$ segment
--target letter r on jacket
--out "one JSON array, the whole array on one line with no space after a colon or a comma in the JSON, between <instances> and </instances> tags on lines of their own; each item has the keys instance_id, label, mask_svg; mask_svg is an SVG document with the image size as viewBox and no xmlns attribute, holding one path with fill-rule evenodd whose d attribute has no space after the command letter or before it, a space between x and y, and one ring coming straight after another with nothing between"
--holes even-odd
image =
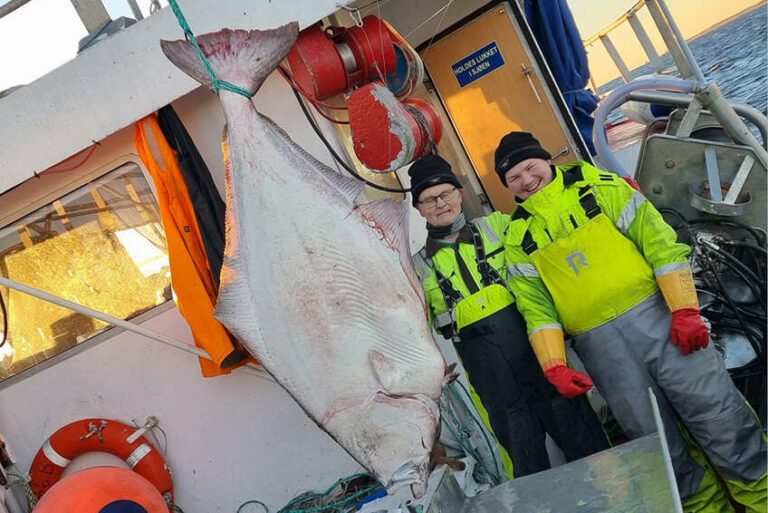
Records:
<instances>
[{"instance_id":1,"label":"letter r on jacket","mask_svg":"<svg viewBox=\"0 0 768 513\"><path fill-rule=\"evenodd\" d=\"M569 254L565 259L577 276L580 272L579 267L586 267L590 264L587 263L585 255L581 252L574 252Z\"/></svg>"}]
</instances>

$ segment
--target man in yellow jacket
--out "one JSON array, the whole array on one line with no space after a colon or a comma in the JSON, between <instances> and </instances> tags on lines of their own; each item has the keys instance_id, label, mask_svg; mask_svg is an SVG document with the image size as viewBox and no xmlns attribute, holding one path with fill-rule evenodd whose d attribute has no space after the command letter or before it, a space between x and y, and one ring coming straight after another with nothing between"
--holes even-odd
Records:
<instances>
[{"instance_id":1,"label":"man in yellow jacket","mask_svg":"<svg viewBox=\"0 0 768 513\"><path fill-rule=\"evenodd\" d=\"M734 385L715 350L709 346L709 332L700 317L698 301L687 258L691 248L677 242L675 232L646 198L617 176L580 161L557 167L551 165L551 157L530 133L513 131L502 138L495 155L495 168L501 180L515 195L519 204L508 231L505 246L509 283L527 323L529 339L548 380L564 395L572 398L586 391L590 379L568 367L564 349L564 332L573 337L573 347L627 435L634 438L656 431L646 389L651 388L658 400L685 511L720 512L733 511L711 472L691 455L684 430L700 445L734 497L751 512L766 512L766 443L757 419Z\"/></svg>"},{"instance_id":2,"label":"man in yellow jacket","mask_svg":"<svg viewBox=\"0 0 768 513\"><path fill-rule=\"evenodd\" d=\"M507 454L502 453L507 473L519 477L546 469L550 466L544 438L548 432L563 451L568 462L608 448L608 441L594 412L585 397L570 399L560 396L544 377L527 340L524 322L507 287L503 240L510 218L499 212L467 222L462 211L462 186L445 160L433 154L414 162L410 169L413 203L427 222L428 238L425 246L415 257L416 267L424 288L430 317L436 328L453 341L476 395L472 398L482 416L485 411L492 431Z\"/></svg>"}]
</instances>

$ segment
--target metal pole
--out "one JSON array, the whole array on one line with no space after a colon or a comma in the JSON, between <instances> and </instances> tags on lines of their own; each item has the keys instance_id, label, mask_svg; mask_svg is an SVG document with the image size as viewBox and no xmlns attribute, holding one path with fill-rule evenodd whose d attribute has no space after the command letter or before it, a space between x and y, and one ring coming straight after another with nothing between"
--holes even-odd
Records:
<instances>
[{"instance_id":1,"label":"metal pole","mask_svg":"<svg viewBox=\"0 0 768 513\"><path fill-rule=\"evenodd\" d=\"M675 513L683 513L683 509L675 475L665 431L657 400L650 386L648 387L649 401L650 399L654 420L658 433L664 459L667 476L669 485L672 492L673 503L675 508Z\"/></svg>"},{"instance_id":2,"label":"metal pole","mask_svg":"<svg viewBox=\"0 0 768 513\"><path fill-rule=\"evenodd\" d=\"M0 18L4 17L27 3L32 0L11 0L1 6L0 7Z\"/></svg>"},{"instance_id":3,"label":"metal pole","mask_svg":"<svg viewBox=\"0 0 768 513\"><path fill-rule=\"evenodd\" d=\"M108 13L100 0L70 0L87 31L91 34L105 26L111 19Z\"/></svg>"},{"instance_id":4,"label":"metal pole","mask_svg":"<svg viewBox=\"0 0 768 513\"><path fill-rule=\"evenodd\" d=\"M645 3L656 25L682 77L688 79L697 77L692 64L688 62L685 54L680 46L668 21L664 15L656 0L649 0Z\"/></svg>"},{"instance_id":5,"label":"metal pole","mask_svg":"<svg viewBox=\"0 0 768 513\"><path fill-rule=\"evenodd\" d=\"M629 99L632 100L647 103L654 103L668 106L681 107L685 107L689 105L693 99L693 95L689 94L683 94L664 91L636 91L629 94ZM730 103L735 113L753 123L760 131L764 147L768 142L768 119L758 110L748 105L736 103Z\"/></svg>"},{"instance_id":6,"label":"metal pole","mask_svg":"<svg viewBox=\"0 0 768 513\"><path fill-rule=\"evenodd\" d=\"M698 81L703 82L705 78L685 39L670 12L664 0L653 0L658 4L679 44L681 49L693 71L694 75Z\"/></svg>"},{"instance_id":7,"label":"metal pole","mask_svg":"<svg viewBox=\"0 0 768 513\"><path fill-rule=\"evenodd\" d=\"M613 44L608 35L603 35L599 37L606 49L619 70L625 82L629 82L631 79L630 72L628 68L621 57L619 53Z\"/></svg>"},{"instance_id":8,"label":"metal pole","mask_svg":"<svg viewBox=\"0 0 768 513\"><path fill-rule=\"evenodd\" d=\"M210 355L205 351L180 340L175 339L133 323L67 300L17 282L4 277L0 275L0 285L2 285L51 303L81 313L85 315L108 323L138 334L166 345L186 352L205 359L211 360ZM264 370L252 364L247 364L252 370L263 377L269 376Z\"/></svg>"},{"instance_id":9,"label":"metal pole","mask_svg":"<svg viewBox=\"0 0 768 513\"><path fill-rule=\"evenodd\" d=\"M616 108L629 100L630 93L644 89L663 89L683 93L692 93L697 90L698 84L692 81L686 81L671 77L656 77L647 79L638 79L617 88L602 100L594 113L593 140L598 157L608 170L623 176L630 176L623 166L610 150L604 126L609 113Z\"/></svg>"},{"instance_id":10,"label":"metal pole","mask_svg":"<svg viewBox=\"0 0 768 513\"><path fill-rule=\"evenodd\" d=\"M744 123L724 97L717 84L711 82L701 90L695 93L696 97L700 100L703 106L712 113L728 134L733 140L740 141L753 149L757 157L764 167L768 168L768 152L760 143Z\"/></svg>"},{"instance_id":11,"label":"metal pole","mask_svg":"<svg viewBox=\"0 0 768 513\"><path fill-rule=\"evenodd\" d=\"M651 65L656 73L661 73L664 69L663 64L644 28L641 22L634 12L627 18L630 25L649 59Z\"/></svg>"},{"instance_id":12,"label":"metal pole","mask_svg":"<svg viewBox=\"0 0 768 513\"><path fill-rule=\"evenodd\" d=\"M134 15L136 20L142 20L143 18L143 14L140 9L136 0L126 0L132 11Z\"/></svg>"}]
</instances>

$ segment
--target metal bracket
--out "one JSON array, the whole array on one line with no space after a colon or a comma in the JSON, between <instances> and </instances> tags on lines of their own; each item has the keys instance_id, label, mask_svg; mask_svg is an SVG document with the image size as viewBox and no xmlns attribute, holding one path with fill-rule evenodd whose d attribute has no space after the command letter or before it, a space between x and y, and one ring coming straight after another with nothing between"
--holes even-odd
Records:
<instances>
[{"instance_id":1,"label":"metal bracket","mask_svg":"<svg viewBox=\"0 0 768 513\"><path fill-rule=\"evenodd\" d=\"M726 195L724 202L731 204L735 203L753 166L755 159L750 155L746 155Z\"/></svg>"},{"instance_id":2,"label":"metal bracket","mask_svg":"<svg viewBox=\"0 0 768 513\"><path fill-rule=\"evenodd\" d=\"M703 107L702 103L695 96L689 105L678 129L675 135L679 137L689 137L691 134L695 126Z\"/></svg>"}]
</instances>

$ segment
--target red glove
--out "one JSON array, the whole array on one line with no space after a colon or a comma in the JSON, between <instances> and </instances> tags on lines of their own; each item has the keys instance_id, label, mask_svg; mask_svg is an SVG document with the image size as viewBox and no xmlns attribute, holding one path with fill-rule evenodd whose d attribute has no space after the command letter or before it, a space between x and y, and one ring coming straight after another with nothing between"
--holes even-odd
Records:
<instances>
[{"instance_id":1,"label":"red glove","mask_svg":"<svg viewBox=\"0 0 768 513\"><path fill-rule=\"evenodd\" d=\"M544 372L547 378L557 389L560 394L568 398L574 398L588 391L594 385L589 377L572 369L565 365L559 365L550 368Z\"/></svg>"},{"instance_id":2,"label":"red glove","mask_svg":"<svg viewBox=\"0 0 768 513\"><path fill-rule=\"evenodd\" d=\"M688 355L694 351L708 347L709 341L709 332L701 319L699 309L693 308L683 308L672 313L672 320L670 334L672 342L679 347L684 355Z\"/></svg>"}]
</instances>

